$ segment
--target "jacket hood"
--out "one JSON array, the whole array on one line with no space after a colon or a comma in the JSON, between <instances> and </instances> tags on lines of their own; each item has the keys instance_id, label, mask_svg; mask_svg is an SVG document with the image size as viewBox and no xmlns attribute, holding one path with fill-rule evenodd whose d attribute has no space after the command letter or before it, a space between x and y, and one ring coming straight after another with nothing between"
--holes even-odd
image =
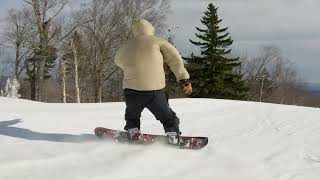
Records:
<instances>
[{"instance_id":1,"label":"jacket hood","mask_svg":"<svg viewBox=\"0 0 320 180\"><path fill-rule=\"evenodd\" d=\"M155 30L151 23L146 20L142 19L140 20L138 20L133 23L133 29L134 37L140 36L141 35L154 35Z\"/></svg>"}]
</instances>

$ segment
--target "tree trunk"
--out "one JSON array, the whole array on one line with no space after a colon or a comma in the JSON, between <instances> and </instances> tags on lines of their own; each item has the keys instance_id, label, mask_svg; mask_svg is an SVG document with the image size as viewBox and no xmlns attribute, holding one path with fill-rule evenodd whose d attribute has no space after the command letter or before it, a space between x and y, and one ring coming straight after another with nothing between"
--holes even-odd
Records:
<instances>
[{"instance_id":1,"label":"tree trunk","mask_svg":"<svg viewBox=\"0 0 320 180\"><path fill-rule=\"evenodd\" d=\"M40 39L40 48L39 46L41 53L39 54L43 55L44 41L44 33L43 35L44 30L43 21L41 17L40 7L39 2L38 0L32 0L32 4L36 20L37 24L38 31ZM35 88L35 100L41 101L41 94L42 88L43 70L45 68L41 68L43 63L43 57L44 56L40 57L40 61L37 65L36 77Z\"/></svg>"},{"instance_id":2,"label":"tree trunk","mask_svg":"<svg viewBox=\"0 0 320 180\"><path fill-rule=\"evenodd\" d=\"M95 102L97 103L101 103L102 101L102 85L101 80L97 80L96 82L95 95Z\"/></svg>"},{"instance_id":3,"label":"tree trunk","mask_svg":"<svg viewBox=\"0 0 320 180\"><path fill-rule=\"evenodd\" d=\"M41 47L41 53L40 62L38 63L37 70L37 81L36 92L37 100L39 101L43 101L44 99L43 95L44 95L43 87L44 83L44 72L47 56L47 45L46 40L42 40Z\"/></svg>"},{"instance_id":4,"label":"tree trunk","mask_svg":"<svg viewBox=\"0 0 320 180\"><path fill-rule=\"evenodd\" d=\"M40 46L39 48L41 53L40 54L41 57L38 59L40 60L37 66L36 91L36 97L38 101L43 101L44 99L44 73L46 61L47 61L49 40L49 31L52 18L48 20L46 20L46 16L48 12L48 6L49 2L48 0L44 0L44 9L42 13L41 14L40 4L39 0L32 0L32 4L37 24L40 41Z\"/></svg>"},{"instance_id":5,"label":"tree trunk","mask_svg":"<svg viewBox=\"0 0 320 180\"><path fill-rule=\"evenodd\" d=\"M61 73L62 79L61 77L62 82L61 86L62 98L63 103L64 103L68 102L66 100L66 68L64 62L62 62L61 65Z\"/></svg>"},{"instance_id":6,"label":"tree trunk","mask_svg":"<svg viewBox=\"0 0 320 180\"><path fill-rule=\"evenodd\" d=\"M15 69L14 73L16 78L17 78L18 81L19 79L19 75L20 77L19 73L19 69L20 61L19 63L20 59L19 61L20 57L20 45L18 42L16 45L16 53L15 57L16 55L15 60Z\"/></svg>"},{"instance_id":7,"label":"tree trunk","mask_svg":"<svg viewBox=\"0 0 320 180\"><path fill-rule=\"evenodd\" d=\"M79 85L78 70L78 56L77 52L73 39L71 39L71 43L72 49L74 56L74 71L75 75L74 78L75 84L75 88L76 102L79 103L80 103L80 94Z\"/></svg>"},{"instance_id":8,"label":"tree trunk","mask_svg":"<svg viewBox=\"0 0 320 180\"><path fill-rule=\"evenodd\" d=\"M36 100L36 80L35 79L31 79L30 82L30 96L31 100Z\"/></svg>"}]
</instances>

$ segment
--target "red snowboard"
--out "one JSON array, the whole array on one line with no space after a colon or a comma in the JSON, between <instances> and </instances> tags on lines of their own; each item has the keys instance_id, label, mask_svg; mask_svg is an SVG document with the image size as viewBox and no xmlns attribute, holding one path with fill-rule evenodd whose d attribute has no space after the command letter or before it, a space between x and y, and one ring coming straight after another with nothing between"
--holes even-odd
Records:
<instances>
[{"instance_id":1,"label":"red snowboard","mask_svg":"<svg viewBox=\"0 0 320 180\"><path fill-rule=\"evenodd\" d=\"M128 139L128 135L126 131L125 131L110 129L102 127L96 127L94 131L95 135L100 138L107 138L115 140L117 142L127 142L137 144L151 144L155 142L163 142L172 146L174 146L183 149L191 149L195 150L200 149L204 147L208 144L208 137L195 137L185 136L181 136L180 135L178 144L170 144L168 143L168 139L166 135L142 134L141 133L141 138L138 140L132 140Z\"/></svg>"}]
</instances>

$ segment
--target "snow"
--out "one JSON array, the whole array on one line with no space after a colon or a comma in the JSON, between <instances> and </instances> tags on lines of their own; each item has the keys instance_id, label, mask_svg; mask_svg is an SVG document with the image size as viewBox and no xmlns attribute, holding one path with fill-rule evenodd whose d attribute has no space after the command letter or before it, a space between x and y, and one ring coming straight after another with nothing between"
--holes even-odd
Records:
<instances>
[{"instance_id":1,"label":"snow","mask_svg":"<svg viewBox=\"0 0 320 180\"><path fill-rule=\"evenodd\" d=\"M20 97L22 95L18 94L19 88L20 90L20 85L16 77L12 77L14 78L8 78L5 86L4 93L1 89L1 96L12 98L16 98L16 99Z\"/></svg>"},{"instance_id":2,"label":"snow","mask_svg":"<svg viewBox=\"0 0 320 180\"><path fill-rule=\"evenodd\" d=\"M170 104L180 117L181 121L181 129L184 135L209 136L209 144L201 150L181 150L158 144L148 146L121 144L108 141L98 141L93 134L93 129L98 126L103 126L122 130L124 123L123 118L125 103L77 104L50 104L18 99L13 99L0 97L0 180L56 180L60 179L87 180L115 179L120 180L150 179L161 180L168 179L203 180L320 180L320 109L312 108L238 101L207 99L181 99L171 100ZM148 133L163 133L160 123L156 121L149 111L145 110L142 116L142 131Z\"/></svg>"}]
</instances>

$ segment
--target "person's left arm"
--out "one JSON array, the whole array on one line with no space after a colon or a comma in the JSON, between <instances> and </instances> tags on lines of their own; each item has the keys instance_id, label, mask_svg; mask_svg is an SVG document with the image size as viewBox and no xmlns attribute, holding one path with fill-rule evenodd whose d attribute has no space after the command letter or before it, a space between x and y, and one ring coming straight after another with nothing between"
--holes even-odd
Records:
<instances>
[{"instance_id":1,"label":"person's left arm","mask_svg":"<svg viewBox=\"0 0 320 180\"><path fill-rule=\"evenodd\" d=\"M174 73L177 80L183 87L182 87L185 94L191 94L192 90L192 87L190 82L189 81L190 76L185 67L184 64L183 60L180 54L176 48L170 43L164 40L163 40L160 45L161 52L163 56L164 62L169 65L170 68L173 73Z\"/></svg>"}]
</instances>

